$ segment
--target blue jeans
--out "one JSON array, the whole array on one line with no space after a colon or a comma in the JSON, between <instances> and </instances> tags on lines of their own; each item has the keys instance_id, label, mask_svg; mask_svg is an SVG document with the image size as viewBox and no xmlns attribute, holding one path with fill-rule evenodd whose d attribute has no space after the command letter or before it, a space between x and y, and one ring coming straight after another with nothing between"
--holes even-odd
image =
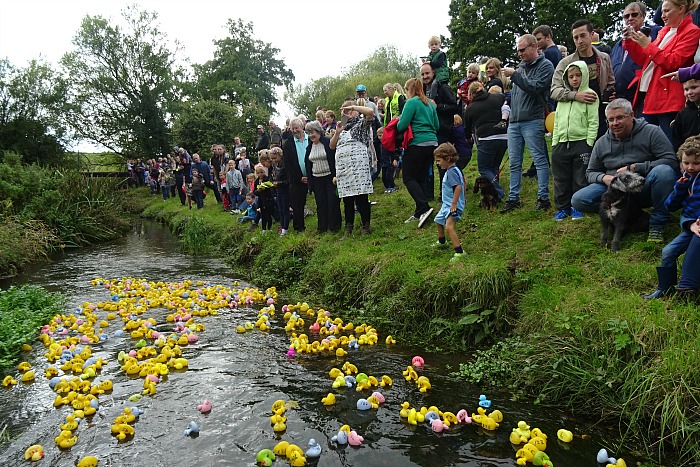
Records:
<instances>
[{"instance_id":1,"label":"blue jeans","mask_svg":"<svg viewBox=\"0 0 700 467\"><path fill-rule=\"evenodd\" d=\"M494 180L499 169L503 158L508 147L508 140L477 140L477 159L478 171L480 175L486 177L491 181L500 201L504 196L504 192L499 183L498 179Z\"/></svg>"},{"instance_id":2,"label":"blue jeans","mask_svg":"<svg viewBox=\"0 0 700 467\"><path fill-rule=\"evenodd\" d=\"M290 204L289 189L277 189L277 195L276 199L280 220L280 227L286 230L289 228L290 218Z\"/></svg>"},{"instance_id":3,"label":"blue jeans","mask_svg":"<svg viewBox=\"0 0 700 467\"><path fill-rule=\"evenodd\" d=\"M659 126L664 133L673 145L673 138L672 134L671 123L675 118L678 112L667 112L669 113L653 114L643 114L644 119L649 123Z\"/></svg>"},{"instance_id":4,"label":"blue jeans","mask_svg":"<svg viewBox=\"0 0 700 467\"><path fill-rule=\"evenodd\" d=\"M230 203L230 207L232 210L239 209L239 204L241 204L243 198L239 191L234 189L229 194Z\"/></svg>"},{"instance_id":5,"label":"blue jeans","mask_svg":"<svg viewBox=\"0 0 700 467\"><path fill-rule=\"evenodd\" d=\"M657 165L647 174L642 192L631 197L632 202L643 208L653 207L650 216L650 228L663 229L670 218L670 214L664 204L676 181L680 175L675 169L667 165ZM608 189L604 183L595 183L583 188L575 193L572 198L572 207L583 212L598 212L601 196Z\"/></svg>"},{"instance_id":6,"label":"blue jeans","mask_svg":"<svg viewBox=\"0 0 700 467\"><path fill-rule=\"evenodd\" d=\"M681 276L678 286L679 289L692 289L697 291L700 285L700 237L693 234L691 239L683 261Z\"/></svg>"},{"instance_id":7,"label":"blue jeans","mask_svg":"<svg viewBox=\"0 0 700 467\"><path fill-rule=\"evenodd\" d=\"M662 267L677 267L677 260L687 249L692 239L695 235L691 232L683 230L677 237L664 247L662 251L661 264Z\"/></svg>"},{"instance_id":8,"label":"blue jeans","mask_svg":"<svg viewBox=\"0 0 700 467\"><path fill-rule=\"evenodd\" d=\"M547 148L544 135L545 131L544 120L538 119L529 121L511 122L508 128L508 149L510 160L510 184L508 200L519 200L520 196L522 176L522 168L525 144L530 151L537 171L538 186L537 199L548 199L549 167Z\"/></svg>"}]
</instances>

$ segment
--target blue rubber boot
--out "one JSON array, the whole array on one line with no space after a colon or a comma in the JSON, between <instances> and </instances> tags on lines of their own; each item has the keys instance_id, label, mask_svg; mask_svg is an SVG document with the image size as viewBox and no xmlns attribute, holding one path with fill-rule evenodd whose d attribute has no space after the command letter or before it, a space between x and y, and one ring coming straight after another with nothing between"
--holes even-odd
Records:
<instances>
[{"instance_id":1,"label":"blue rubber boot","mask_svg":"<svg viewBox=\"0 0 700 467\"><path fill-rule=\"evenodd\" d=\"M659 284L657 289L651 293L642 297L648 300L662 298L669 295L672 291L677 282L677 276L676 267L671 267L659 266L657 269L658 282Z\"/></svg>"}]
</instances>

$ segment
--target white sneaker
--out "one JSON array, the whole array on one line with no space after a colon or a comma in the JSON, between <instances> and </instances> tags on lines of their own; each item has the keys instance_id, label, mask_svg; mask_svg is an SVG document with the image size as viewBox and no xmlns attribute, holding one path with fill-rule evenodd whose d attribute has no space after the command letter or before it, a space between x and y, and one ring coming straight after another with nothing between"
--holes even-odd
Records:
<instances>
[{"instance_id":1,"label":"white sneaker","mask_svg":"<svg viewBox=\"0 0 700 467\"><path fill-rule=\"evenodd\" d=\"M405 220L404 223L407 224L417 220L419 219L414 216L412 214L412 216Z\"/></svg>"},{"instance_id":2,"label":"white sneaker","mask_svg":"<svg viewBox=\"0 0 700 467\"><path fill-rule=\"evenodd\" d=\"M434 209L430 207L427 211L422 214L421 214L418 225L419 228L422 228L429 217L432 213Z\"/></svg>"}]
</instances>

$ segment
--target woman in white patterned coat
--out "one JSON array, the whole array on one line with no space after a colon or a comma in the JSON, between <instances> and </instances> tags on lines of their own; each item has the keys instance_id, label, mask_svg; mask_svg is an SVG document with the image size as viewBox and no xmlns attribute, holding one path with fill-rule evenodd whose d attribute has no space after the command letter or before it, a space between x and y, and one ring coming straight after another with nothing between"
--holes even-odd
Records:
<instances>
[{"instance_id":1,"label":"woman in white patterned coat","mask_svg":"<svg viewBox=\"0 0 700 467\"><path fill-rule=\"evenodd\" d=\"M330 148L335 150L337 188L339 197L343 200L345 215L346 235L352 234L355 214L355 204L361 217L363 234L370 234L370 206L368 195L373 192L371 173L369 147L372 143L372 132L371 125L374 118L374 111L365 105L365 99L354 100L350 98L343 103L341 110L343 118L337 125L336 131L330 142ZM347 117L347 123L343 124L345 117Z\"/></svg>"}]
</instances>

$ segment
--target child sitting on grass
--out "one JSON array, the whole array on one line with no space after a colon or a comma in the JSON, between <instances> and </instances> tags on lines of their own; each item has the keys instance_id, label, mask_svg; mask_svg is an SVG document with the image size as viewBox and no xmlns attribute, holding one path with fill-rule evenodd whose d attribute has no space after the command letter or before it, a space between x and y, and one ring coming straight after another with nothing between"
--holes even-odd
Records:
<instances>
[{"instance_id":1,"label":"child sitting on grass","mask_svg":"<svg viewBox=\"0 0 700 467\"><path fill-rule=\"evenodd\" d=\"M658 285L655 291L643 297L645 299L657 299L668 295L672 292L677 280L677 259L686 252L686 259L681 275L681 280L678 288L678 292L697 291L699 276L697 264L686 267L688 256L689 247L695 236L700 236L700 189L700 136L692 136L681 145L678 151L682 176L676 183L665 204L669 211L675 211L681 208L680 222L682 230L680 234L662 249L661 266L657 267Z\"/></svg>"},{"instance_id":2,"label":"child sitting on grass","mask_svg":"<svg viewBox=\"0 0 700 467\"><path fill-rule=\"evenodd\" d=\"M461 218L465 204L465 181L462 173L456 165L459 156L454 146L448 143L443 143L434 150L434 158L440 168L446 171L442 181L442 207L433 221L437 224L438 240L435 246L439 248L447 248L445 233L449 236L455 252L449 262L454 263L468 256L463 250L461 243L455 229L456 223Z\"/></svg>"},{"instance_id":3,"label":"child sitting on grass","mask_svg":"<svg viewBox=\"0 0 700 467\"><path fill-rule=\"evenodd\" d=\"M253 192L249 192L246 196L246 207L244 215L237 218L237 222L244 223L249 221L254 222L257 214L257 200Z\"/></svg>"}]
</instances>

